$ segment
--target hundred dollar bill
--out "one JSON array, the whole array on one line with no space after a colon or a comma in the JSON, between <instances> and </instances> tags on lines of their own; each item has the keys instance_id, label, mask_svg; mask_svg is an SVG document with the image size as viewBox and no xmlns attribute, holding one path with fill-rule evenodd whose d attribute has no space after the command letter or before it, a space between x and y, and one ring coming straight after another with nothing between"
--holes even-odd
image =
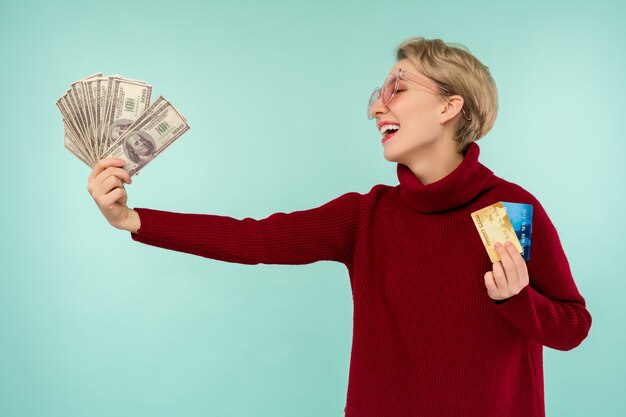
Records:
<instances>
[{"instance_id":1,"label":"hundred dollar bill","mask_svg":"<svg viewBox=\"0 0 626 417\"><path fill-rule=\"evenodd\" d=\"M103 125L99 137L98 152L99 158L110 151L113 145L140 115L144 113L150 104L150 100L152 91L152 86L148 85L144 82L115 77L111 77L108 89L108 97L109 101L103 117Z\"/></svg>"},{"instance_id":2,"label":"hundred dollar bill","mask_svg":"<svg viewBox=\"0 0 626 417\"><path fill-rule=\"evenodd\" d=\"M79 80L71 84L68 96L73 104L73 108L74 114L77 118L84 138L89 148L94 149L94 122L92 118L90 109L88 109L86 96L84 90L83 80ZM93 158L97 158L96 154Z\"/></svg>"},{"instance_id":3,"label":"hundred dollar bill","mask_svg":"<svg viewBox=\"0 0 626 417\"><path fill-rule=\"evenodd\" d=\"M76 154L75 150L81 154L85 159L92 160L88 150L85 146L75 125L73 120L63 102L63 98L57 101L57 106L62 114L64 126L64 137L66 148ZM73 143L72 147L67 146L68 143Z\"/></svg>"},{"instance_id":4,"label":"hundred dollar bill","mask_svg":"<svg viewBox=\"0 0 626 417\"><path fill-rule=\"evenodd\" d=\"M56 104L62 114L65 127L65 131L66 141L69 140L75 145L75 148L80 149L82 155L86 157L90 162L90 163L95 165L96 157L91 147L89 138L84 131L82 124L79 118L75 113L75 107L69 91L65 95L58 100Z\"/></svg>"},{"instance_id":5,"label":"hundred dollar bill","mask_svg":"<svg viewBox=\"0 0 626 417\"><path fill-rule=\"evenodd\" d=\"M72 137L72 133L68 132L67 124L64 128L64 147L68 150L89 167L93 168L94 163L90 161L89 156L85 154L83 150L79 148L79 146Z\"/></svg>"},{"instance_id":6,"label":"hundred dollar bill","mask_svg":"<svg viewBox=\"0 0 626 417\"><path fill-rule=\"evenodd\" d=\"M64 147L71 152L75 156L89 166L93 168L95 164L96 160L81 148L80 141L74 138L71 133L67 132L67 125L64 129Z\"/></svg>"},{"instance_id":7,"label":"hundred dollar bill","mask_svg":"<svg viewBox=\"0 0 626 417\"><path fill-rule=\"evenodd\" d=\"M103 157L116 157L126 161L124 168L133 176L190 128L185 118L164 97L160 96L123 134Z\"/></svg>"},{"instance_id":8,"label":"hundred dollar bill","mask_svg":"<svg viewBox=\"0 0 626 417\"><path fill-rule=\"evenodd\" d=\"M153 88L144 81L125 78L119 75L105 76L101 73L96 73L72 83L70 89L55 102L62 116L64 127L64 147L92 169L98 160L117 152L128 161L127 168L132 171L131 175L136 173L159 153L186 131L189 127L184 116L177 112L169 102L161 97L150 107L150 100ZM153 156L145 154L149 149ZM133 132L125 132L132 127Z\"/></svg>"},{"instance_id":9,"label":"hundred dollar bill","mask_svg":"<svg viewBox=\"0 0 626 417\"><path fill-rule=\"evenodd\" d=\"M65 147L86 163L93 165L96 159L96 155L92 151L90 144L90 139L88 135L82 114L79 117L79 106L74 91L70 88L56 103L62 114L65 127L64 137ZM96 73L82 79L73 84L95 79L102 76L102 73Z\"/></svg>"}]
</instances>

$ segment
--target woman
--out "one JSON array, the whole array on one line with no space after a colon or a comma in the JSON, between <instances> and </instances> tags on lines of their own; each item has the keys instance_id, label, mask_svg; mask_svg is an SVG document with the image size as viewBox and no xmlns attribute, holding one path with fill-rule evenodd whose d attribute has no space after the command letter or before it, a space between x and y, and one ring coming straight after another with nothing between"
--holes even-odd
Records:
<instances>
[{"instance_id":1,"label":"woman","mask_svg":"<svg viewBox=\"0 0 626 417\"><path fill-rule=\"evenodd\" d=\"M119 159L100 160L90 176L88 189L111 225L131 232L132 240L224 261L251 264L306 264L324 259L345 263L349 273L354 303L354 325L346 413L349 417L424 416L536 417L545 415L542 354L544 345L559 350L571 350L587 338L592 319L575 284L556 230L536 197L517 185L503 180L478 161L479 148L476 142L492 128L497 112L497 90L487 67L462 47L446 44L440 40L412 39L403 42L397 50L397 60L382 88L374 91L368 107L368 117L375 119L381 132L385 159L397 163L399 186L376 185L366 194L349 192L317 208L289 213L275 213L261 220L127 208L124 184L132 182ZM471 213L499 201L533 204L533 257L527 261L509 244L496 247L501 259L492 265L471 218Z\"/></svg>"}]
</instances>

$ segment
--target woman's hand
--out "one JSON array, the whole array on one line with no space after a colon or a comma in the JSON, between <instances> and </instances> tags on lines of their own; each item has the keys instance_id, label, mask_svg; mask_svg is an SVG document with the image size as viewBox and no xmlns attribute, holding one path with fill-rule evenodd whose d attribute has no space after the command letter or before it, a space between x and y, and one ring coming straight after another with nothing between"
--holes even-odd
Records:
<instances>
[{"instance_id":1,"label":"woman's hand","mask_svg":"<svg viewBox=\"0 0 626 417\"><path fill-rule=\"evenodd\" d=\"M102 213L109 223L116 228L136 233L140 225L138 213L126 206L127 194L123 183L132 184L129 173L123 168L125 161L121 159L109 157L98 161L89 177L87 189L93 198Z\"/></svg>"},{"instance_id":2,"label":"woman's hand","mask_svg":"<svg viewBox=\"0 0 626 417\"><path fill-rule=\"evenodd\" d=\"M504 246L497 242L494 246L501 259L500 261L493 263L493 270L486 273L484 277L489 297L495 300L501 300L509 298L519 293L523 288L529 284L529 277L526 263L522 256L511 242L508 240Z\"/></svg>"}]
</instances>

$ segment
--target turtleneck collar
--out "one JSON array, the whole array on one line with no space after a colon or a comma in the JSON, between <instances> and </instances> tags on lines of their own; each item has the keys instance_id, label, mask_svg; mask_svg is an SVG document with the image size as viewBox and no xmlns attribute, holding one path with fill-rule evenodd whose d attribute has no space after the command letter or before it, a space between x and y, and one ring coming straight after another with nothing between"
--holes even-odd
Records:
<instances>
[{"instance_id":1,"label":"turtleneck collar","mask_svg":"<svg viewBox=\"0 0 626 417\"><path fill-rule=\"evenodd\" d=\"M484 187L494 174L477 160L481 149L476 142L472 142L465 151L463 160L453 171L443 178L425 186L406 165L398 163L397 174L400 182L399 189L400 197L405 204L418 212L431 213L451 209L465 204L474 198Z\"/></svg>"}]
</instances>

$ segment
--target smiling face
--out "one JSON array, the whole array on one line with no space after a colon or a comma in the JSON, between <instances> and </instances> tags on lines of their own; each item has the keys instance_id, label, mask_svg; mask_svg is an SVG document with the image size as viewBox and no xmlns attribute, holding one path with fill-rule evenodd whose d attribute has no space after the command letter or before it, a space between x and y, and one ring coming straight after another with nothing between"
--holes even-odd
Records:
<instances>
[{"instance_id":1,"label":"smiling face","mask_svg":"<svg viewBox=\"0 0 626 417\"><path fill-rule=\"evenodd\" d=\"M421 85L408 80L400 80L397 94L386 107L380 99L376 101L370 111L371 115L375 118L377 125L384 122L391 122L401 127L393 136L382 137L385 159L407 165L423 150L434 143L443 136L445 129L444 123L450 118L445 116L444 110L447 108L448 102L437 94ZM410 73L423 76L409 60L404 59L397 62L392 68L390 72L400 68Z\"/></svg>"}]
</instances>

